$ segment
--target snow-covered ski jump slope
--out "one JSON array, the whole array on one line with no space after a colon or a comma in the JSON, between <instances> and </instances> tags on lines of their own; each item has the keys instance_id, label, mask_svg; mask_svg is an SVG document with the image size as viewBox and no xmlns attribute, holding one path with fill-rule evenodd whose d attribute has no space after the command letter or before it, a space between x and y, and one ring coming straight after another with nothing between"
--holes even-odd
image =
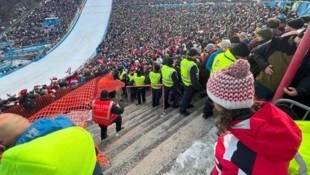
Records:
<instances>
[{"instance_id":1,"label":"snow-covered ski jump slope","mask_svg":"<svg viewBox=\"0 0 310 175\"><path fill-rule=\"evenodd\" d=\"M73 28L67 36L56 48L43 58L36 62L31 63L23 68L8 75L0 78L0 98L7 98L6 94L17 94L22 89L32 90L35 85L49 84L50 82L49 78L54 77L62 78L67 76L66 71L70 66L72 71L76 70L78 68L95 53L97 47L101 41L107 28L108 23L112 6L112 0L87 0L87 1L81 14Z\"/></svg>"}]
</instances>

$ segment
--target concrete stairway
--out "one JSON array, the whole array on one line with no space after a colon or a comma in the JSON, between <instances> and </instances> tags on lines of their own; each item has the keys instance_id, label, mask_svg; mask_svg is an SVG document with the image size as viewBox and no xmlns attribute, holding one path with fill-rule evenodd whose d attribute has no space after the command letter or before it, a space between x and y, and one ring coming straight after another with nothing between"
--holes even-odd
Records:
<instances>
[{"instance_id":1,"label":"concrete stairway","mask_svg":"<svg viewBox=\"0 0 310 175\"><path fill-rule=\"evenodd\" d=\"M105 175L159 175L169 171L173 163L177 156L191 146L194 141L206 136L214 125L214 121L211 119L202 119L202 111L206 98L200 99L202 98L197 97L193 100L194 108L188 110L192 114L186 117L179 114L179 108L169 108L163 112L162 106L160 106L153 108L151 104L151 96L148 96L146 102L141 105L129 104L125 109L123 116L123 126L125 128L116 135L114 124L108 128L108 138L100 142L100 129L95 123L87 128L92 134L97 144L99 144L104 154L108 156L112 167L103 170Z\"/></svg>"}]
</instances>

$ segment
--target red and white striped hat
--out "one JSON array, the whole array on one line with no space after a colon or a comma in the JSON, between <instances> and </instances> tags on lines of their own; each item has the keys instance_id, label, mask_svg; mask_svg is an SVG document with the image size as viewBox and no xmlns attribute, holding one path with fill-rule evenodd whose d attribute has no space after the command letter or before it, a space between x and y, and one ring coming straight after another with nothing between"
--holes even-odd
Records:
<instances>
[{"instance_id":1,"label":"red and white striped hat","mask_svg":"<svg viewBox=\"0 0 310 175\"><path fill-rule=\"evenodd\" d=\"M255 92L254 87L254 79L252 74L250 71L250 66L247 60L239 59L232 64L229 68L223 69L211 75L207 83L207 92L209 97L216 103L227 109L236 109L249 108L253 106L254 100L254 96Z\"/></svg>"}]
</instances>

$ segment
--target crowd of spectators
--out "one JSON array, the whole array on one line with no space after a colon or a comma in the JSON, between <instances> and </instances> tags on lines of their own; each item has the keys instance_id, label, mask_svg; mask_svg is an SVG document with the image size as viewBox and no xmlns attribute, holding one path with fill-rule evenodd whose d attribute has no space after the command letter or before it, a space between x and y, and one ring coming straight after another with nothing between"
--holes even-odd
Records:
<instances>
[{"instance_id":1,"label":"crowd of spectators","mask_svg":"<svg viewBox=\"0 0 310 175\"><path fill-rule=\"evenodd\" d=\"M13 24L16 20L21 18L25 12L26 12L37 6L42 0L30 0L26 2L27 1L17 0L6 1L4 0L0 0L0 23L1 21L0 29L0 33L9 28L11 24Z\"/></svg>"},{"instance_id":2,"label":"crowd of spectators","mask_svg":"<svg viewBox=\"0 0 310 175\"><path fill-rule=\"evenodd\" d=\"M139 1L132 1L118 0L113 2L111 18L107 33L103 41L98 47L98 52L97 56L89 60L78 70L65 80L67 84L84 83L93 78L104 74L111 71L123 70L144 69L147 73L155 62L161 65L167 57L174 58L176 67L183 57L184 58L188 50L194 47L198 49L201 54L200 58L200 62L206 63L205 59L209 54L217 49L217 44L228 39L231 43L231 47L241 42L248 44L250 49L252 49L270 39L274 36L277 30L284 32L285 21L298 18L297 12L288 9L284 9L278 6L271 8L255 2L221 3L195 4L187 5L183 2L179 1L173 1L167 3L179 3L179 5L171 6L156 6L154 1L147 3ZM201 71L206 68L202 63L200 66ZM272 34L267 33L270 28ZM277 28L272 28L275 24Z\"/></svg>"},{"instance_id":3,"label":"crowd of spectators","mask_svg":"<svg viewBox=\"0 0 310 175\"><path fill-rule=\"evenodd\" d=\"M5 41L12 40L14 43L12 47L15 48L20 48L24 46L39 44L44 43L50 43L52 44L60 40L63 35L67 32L69 26L77 11L80 7L82 0L49 0L51 1L46 1L42 3L36 8L22 21L16 25L13 29L8 32L4 34L4 38L1 39ZM45 27L43 24L46 18L58 18L61 24L48 27Z\"/></svg>"}]
</instances>

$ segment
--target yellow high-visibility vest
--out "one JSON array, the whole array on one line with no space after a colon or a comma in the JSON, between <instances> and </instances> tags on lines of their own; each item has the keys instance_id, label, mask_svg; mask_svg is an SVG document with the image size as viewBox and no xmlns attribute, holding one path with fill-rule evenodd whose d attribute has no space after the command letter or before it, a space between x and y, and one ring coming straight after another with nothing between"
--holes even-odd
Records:
<instances>
[{"instance_id":1,"label":"yellow high-visibility vest","mask_svg":"<svg viewBox=\"0 0 310 175\"><path fill-rule=\"evenodd\" d=\"M96 162L95 148L92 136L83 128L75 126L59 130L41 137L35 139L29 142L15 146L5 151L1 160L0 167L0 174L3 175L91 175L94 170Z\"/></svg>"},{"instance_id":2,"label":"yellow high-visibility vest","mask_svg":"<svg viewBox=\"0 0 310 175\"><path fill-rule=\"evenodd\" d=\"M172 74L177 71L175 69L168 66L167 65L163 65L161 69L162 77L162 82L164 86L168 87L172 87L174 84L173 80L172 79Z\"/></svg>"},{"instance_id":3,"label":"yellow high-visibility vest","mask_svg":"<svg viewBox=\"0 0 310 175\"><path fill-rule=\"evenodd\" d=\"M191 61L187 59L183 59L181 62L181 75L182 81L184 85L188 86L192 85L192 83L190 77L190 71L193 66L196 66L197 70L197 75L195 76L198 76L199 72L199 70L197 64L193 61Z\"/></svg>"},{"instance_id":4,"label":"yellow high-visibility vest","mask_svg":"<svg viewBox=\"0 0 310 175\"><path fill-rule=\"evenodd\" d=\"M160 73L156 73L152 71L151 71L149 75L150 81L151 81L151 85L153 89L158 89L162 88L160 86L156 86L156 84L160 84L161 75Z\"/></svg>"},{"instance_id":5,"label":"yellow high-visibility vest","mask_svg":"<svg viewBox=\"0 0 310 175\"><path fill-rule=\"evenodd\" d=\"M141 77L136 76L134 79L135 85L138 86L146 84L144 83L145 79L145 76L139 76Z\"/></svg>"},{"instance_id":6,"label":"yellow high-visibility vest","mask_svg":"<svg viewBox=\"0 0 310 175\"><path fill-rule=\"evenodd\" d=\"M302 142L297 154L296 154L295 158L291 161L289 167L289 171L290 175L305 175L306 173L309 175L310 173L310 148L309 150L310 144L310 121L295 121L296 123L302 131Z\"/></svg>"},{"instance_id":7,"label":"yellow high-visibility vest","mask_svg":"<svg viewBox=\"0 0 310 175\"><path fill-rule=\"evenodd\" d=\"M220 70L228 67L234 62L237 60L234 55L229 51L231 50L227 50L226 52L218 54L215 58L212 65L211 70L211 74L212 74Z\"/></svg>"}]
</instances>

